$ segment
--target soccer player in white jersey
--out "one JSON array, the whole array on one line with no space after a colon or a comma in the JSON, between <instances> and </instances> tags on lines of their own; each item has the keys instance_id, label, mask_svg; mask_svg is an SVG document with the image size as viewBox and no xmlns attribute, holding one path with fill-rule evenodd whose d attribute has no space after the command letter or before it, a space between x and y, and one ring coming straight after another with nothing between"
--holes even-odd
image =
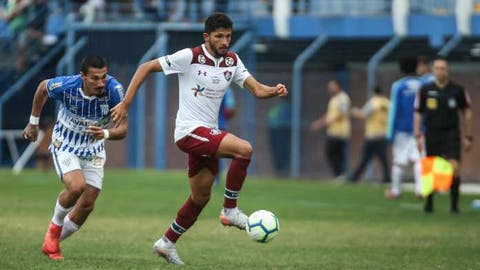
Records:
<instances>
[{"instance_id":1,"label":"soccer player in white jersey","mask_svg":"<svg viewBox=\"0 0 480 270\"><path fill-rule=\"evenodd\" d=\"M70 236L80 228L94 208L95 201L102 187L104 173L103 169L106 158L104 143L106 139L116 140L125 138L127 131L127 122L125 118L109 129L110 117L110 109L119 103L124 95L123 87L116 79L108 75L106 61L100 56L86 56L82 62L80 75L59 77L42 81L39 85L34 96L30 120L23 132L24 137L31 141L37 141L39 118L41 110L49 97L60 102L60 108L53 132L51 144L49 148L52 154L56 171L63 183L64 187L57 198L53 217L49 225L41 251L51 259L56 260L64 259L60 247L59 242Z\"/></svg>"},{"instance_id":2,"label":"soccer player in white jersey","mask_svg":"<svg viewBox=\"0 0 480 270\"><path fill-rule=\"evenodd\" d=\"M174 246L180 236L192 226L210 198L212 185L218 168L217 164L219 158L228 158L232 159L227 175L223 207L220 213L220 222L224 225L237 227L243 230L246 224L247 216L237 208L237 199L245 179L252 154L252 147L250 143L224 131L218 130L218 117L220 105L225 92L232 82L247 89L258 98L265 98L288 95L287 89L282 83L272 87L260 83L249 73L236 53L228 50L231 41L233 24L229 17L220 13L216 13L207 18L203 35L205 43L198 47L184 49L140 65L130 82L124 100L112 110L113 121L118 121L125 117L137 91L146 78L150 73L163 71L166 75L171 74L178 74L179 82L179 109L177 113L174 138L177 145L181 150L189 154L188 163L189 169L188 174L190 182L191 194L178 212L176 218L166 232L154 245L154 251L166 259L168 263L177 264L183 264Z\"/></svg>"}]
</instances>

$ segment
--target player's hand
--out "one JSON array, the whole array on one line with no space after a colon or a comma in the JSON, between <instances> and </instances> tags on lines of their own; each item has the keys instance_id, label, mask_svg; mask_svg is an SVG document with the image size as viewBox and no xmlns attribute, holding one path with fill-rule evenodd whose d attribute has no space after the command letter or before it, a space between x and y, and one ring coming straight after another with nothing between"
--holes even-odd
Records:
<instances>
[{"instance_id":1,"label":"player's hand","mask_svg":"<svg viewBox=\"0 0 480 270\"><path fill-rule=\"evenodd\" d=\"M92 135L95 139L99 140L104 138L104 135L103 128L96 126L88 126L86 132Z\"/></svg>"},{"instance_id":2,"label":"player's hand","mask_svg":"<svg viewBox=\"0 0 480 270\"><path fill-rule=\"evenodd\" d=\"M323 125L322 120L318 119L320 120L316 120L311 123L310 128L311 131L320 131L318 130L322 129Z\"/></svg>"},{"instance_id":3,"label":"player's hand","mask_svg":"<svg viewBox=\"0 0 480 270\"><path fill-rule=\"evenodd\" d=\"M118 104L110 110L111 114L112 120L115 124L115 127L119 127L118 126L123 119L126 118L127 114L127 109L128 111L127 105L122 102L121 102Z\"/></svg>"},{"instance_id":4,"label":"player's hand","mask_svg":"<svg viewBox=\"0 0 480 270\"><path fill-rule=\"evenodd\" d=\"M417 148L419 153L421 154L423 151L423 146L424 138L423 134L416 134L415 137Z\"/></svg>"},{"instance_id":5,"label":"player's hand","mask_svg":"<svg viewBox=\"0 0 480 270\"><path fill-rule=\"evenodd\" d=\"M466 137L464 137L463 140L463 146L465 151L467 152L471 150L473 145L473 141L472 138Z\"/></svg>"},{"instance_id":6,"label":"player's hand","mask_svg":"<svg viewBox=\"0 0 480 270\"><path fill-rule=\"evenodd\" d=\"M283 97L287 95L288 95L288 91L285 85L281 84L277 84L276 87L276 92L277 96Z\"/></svg>"},{"instance_id":7,"label":"player's hand","mask_svg":"<svg viewBox=\"0 0 480 270\"><path fill-rule=\"evenodd\" d=\"M29 123L25 128L22 134L24 138L24 139L34 142L37 140L39 131L39 126L37 125L33 125Z\"/></svg>"}]
</instances>

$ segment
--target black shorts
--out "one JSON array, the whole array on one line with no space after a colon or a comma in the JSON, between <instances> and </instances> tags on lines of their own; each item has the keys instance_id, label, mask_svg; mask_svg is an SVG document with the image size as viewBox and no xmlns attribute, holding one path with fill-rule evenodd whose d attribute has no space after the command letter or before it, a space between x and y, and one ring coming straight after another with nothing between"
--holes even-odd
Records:
<instances>
[{"instance_id":1,"label":"black shorts","mask_svg":"<svg viewBox=\"0 0 480 270\"><path fill-rule=\"evenodd\" d=\"M460 134L459 130L453 129L449 130L427 130L425 134L425 143L427 156L438 156L448 159L460 160L461 156L461 147Z\"/></svg>"}]
</instances>

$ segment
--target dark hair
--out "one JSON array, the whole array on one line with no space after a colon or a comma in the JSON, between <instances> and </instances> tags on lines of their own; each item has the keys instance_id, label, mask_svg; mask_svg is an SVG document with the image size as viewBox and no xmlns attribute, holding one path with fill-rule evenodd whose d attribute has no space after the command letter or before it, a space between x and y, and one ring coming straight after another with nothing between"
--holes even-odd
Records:
<instances>
[{"instance_id":1,"label":"dark hair","mask_svg":"<svg viewBox=\"0 0 480 270\"><path fill-rule=\"evenodd\" d=\"M448 61L447 57L441 55L437 55L434 59L434 61L435 61L439 60L444 61L448 63Z\"/></svg>"},{"instance_id":2,"label":"dark hair","mask_svg":"<svg viewBox=\"0 0 480 270\"><path fill-rule=\"evenodd\" d=\"M416 72L416 67L417 69L418 62L416 57L406 57L399 60L399 67L401 72L405 74L411 74Z\"/></svg>"},{"instance_id":3,"label":"dark hair","mask_svg":"<svg viewBox=\"0 0 480 270\"><path fill-rule=\"evenodd\" d=\"M330 83L330 82L335 84L340 88L342 88L342 85L338 79L331 79L327 82Z\"/></svg>"},{"instance_id":4,"label":"dark hair","mask_svg":"<svg viewBox=\"0 0 480 270\"><path fill-rule=\"evenodd\" d=\"M417 60L418 64L422 64L429 65L430 63L430 59L426 56L418 56Z\"/></svg>"},{"instance_id":5,"label":"dark hair","mask_svg":"<svg viewBox=\"0 0 480 270\"><path fill-rule=\"evenodd\" d=\"M85 57L84 57L81 62L81 71L85 74L89 73L88 72L88 68L92 67L95 68L99 68L99 69L103 68L107 66L107 62L106 61L103 57L95 55L89 55Z\"/></svg>"},{"instance_id":6,"label":"dark hair","mask_svg":"<svg viewBox=\"0 0 480 270\"><path fill-rule=\"evenodd\" d=\"M215 13L211 15L206 19L204 28L204 32L208 34L220 28L232 29L233 27L233 23L231 19L226 15L222 13Z\"/></svg>"},{"instance_id":7,"label":"dark hair","mask_svg":"<svg viewBox=\"0 0 480 270\"><path fill-rule=\"evenodd\" d=\"M375 85L373 89L373 92L376 94L382 94L383 92L383 88L378 85Z\"/></svg>"}]
</instances>

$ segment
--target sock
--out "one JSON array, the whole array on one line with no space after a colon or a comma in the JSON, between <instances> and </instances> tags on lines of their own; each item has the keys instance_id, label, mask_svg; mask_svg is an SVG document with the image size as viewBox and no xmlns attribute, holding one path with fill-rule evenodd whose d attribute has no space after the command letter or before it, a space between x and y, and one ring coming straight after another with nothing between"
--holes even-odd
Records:
<instances>
[{"instance_id":1,"label":"sock","mask_svg":"<svg viewBox=\"0 0 480 270\"><path fill-rule=\"evenodd\" d=\"M424 211L429 213L432 212L433 212L433 204L434 192L431 193L431 194L427 196L426 201L424 208Z\"/></svg>"},{"instance_id":2,"label":"sock","mask_svg":"<svg viewBox=\"0 0 480 270\"><path fill-rule=\"evenodd\" d=\"M58 199L57 199L55 207L54 214L52 218L52 222L56 225L61 226L63 226L65 216L71 211L73 207L67 208L63 207L59 202Z\"/></svg>"},{"instance_id":3,"label":"sock","mask_svg":"<svg viewBox=\"0 0 480 270\"><path fill-rule=\"evenodd\" d=\"M421 194L422 187L421 180L421 161L419 160L414 163L414 171L415 189L415 194Z\"/></svg>"},{"instance_id":4,"label":"sock","mask_svg":"<svg viewBox=\"0 0 480 270\"><path fill-rule=\"evenodd\" d=\"M404 171L404 167L400 165L396 164L395 163L392 167L392 193L395 195L399 195L400 193L400 187L403 176Z\"/></svg>"},{"instance_id":5,"label":"sock","mask_svg":"<svg viewBox=\"0 0 480 270\"><path fill-rule=\"evenodd\" d=\"M63 226L60 238L61 242L62 241L70 236L74 233L79 230L80 226L79 226L72 221L70 220L69 215L66 215Z\"/></svg>"},{"instance_id":6,"label":"sock","mask_svg":"<svg viewBox=\"0 0 480 270\"><path fill-rule=\"evenodd\" d=\"M458 176L454 176L450 190L451 212L452 211L458 211L459 193L460 181L460 177Z\"/></svg>"},{"instance_id":7,"label":"sock","mask_svg":"<svg viewBox=\"0 0 480 270\"><path fill-rule=\"evenodd\" d=\"M247 169L251 160L249 159L234 158L231 163L227 174L226 181L226 186L224 194L224 205L223 203L224 208L233 208L237 207L237 201L239 193L242 187L247 174Z\"/></svg>"},{"instance_id":8,"label":"sock","mask_svg":"<svg viewBox=\"0 0 480 270\"><path fill-rule=\"evenodd\" d=\"M176 219L172 223L170 227L165 234L165 237L172 242L175 243L181 235L187 231L195 222L197 218L203 209L204 205L198 205L194 203L190 196L179 211L178 211Z\"/></svg>"}]
</instances>

